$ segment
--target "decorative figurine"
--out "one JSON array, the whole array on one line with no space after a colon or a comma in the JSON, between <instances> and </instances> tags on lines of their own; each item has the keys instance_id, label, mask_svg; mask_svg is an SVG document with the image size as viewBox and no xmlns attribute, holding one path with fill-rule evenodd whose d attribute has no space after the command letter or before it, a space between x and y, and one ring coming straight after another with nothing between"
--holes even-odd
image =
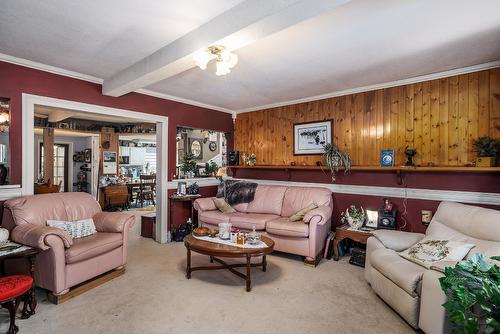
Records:
<instances>
[{"instance_id":1,"label":"decorative figurine","mask_svg":"<svg viewBox=\"0 0 500 334\"><path fill-rule=\"evenodd\" d=\"M405 153L407 157L407 161L405 164L405 166L415 166L414 161L413 163L413 158L417 153L416 149L412 148L410 148L407 146L405 150Z\"/></svg>"}]
</instances>

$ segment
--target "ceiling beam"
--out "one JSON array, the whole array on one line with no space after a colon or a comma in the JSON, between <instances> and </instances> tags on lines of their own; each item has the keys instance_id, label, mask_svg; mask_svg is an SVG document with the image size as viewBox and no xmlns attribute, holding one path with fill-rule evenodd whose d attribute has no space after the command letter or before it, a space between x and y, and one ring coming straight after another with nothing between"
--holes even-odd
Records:
<instances>
[{"instance_id":1,"label":"ceiling beam","mask_svg":"<svg viewBox=\"0 0 500 334\"><path fill-rule=\"evenodd\" d=\"M102 90L103 94L117 97L166 79L189 69L195 66L192 54L199 50L215 44L220 44L233 51L248 45L267 36L282 30L327 11L331 10L350 1L351 0L246 0L148 56L104 81Z\"/></svg>"}]
</instances>

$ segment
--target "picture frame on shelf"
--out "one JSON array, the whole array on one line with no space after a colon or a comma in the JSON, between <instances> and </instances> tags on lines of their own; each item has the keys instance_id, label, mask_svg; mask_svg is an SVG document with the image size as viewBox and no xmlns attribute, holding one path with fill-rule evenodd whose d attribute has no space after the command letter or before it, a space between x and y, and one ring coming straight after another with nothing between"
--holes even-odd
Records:
<instances>
[{"instance_id":1,"label":"picture frame on shelf","mask_svg":"<svg viewBox=\"0 0 500 334\"><path fill-rule=\"evenodd\" d=\"M295 123L293 126L294 138L294 155L320 155L324 153L324 146L327 144L332 143L333 133L333 120L329 120L299 123Z\"/></svg>"},{"instance_id":2,"label":"picture frame on shelf","mask_svg":"<svg viewBox=\"0 0 500 334\"><path fill-rule=\"evenodd\" d=\"M380 166L383 167L392 167L394 166L395 156L395 151L393 150L383 150L381 151L380 162Z\"/></svg>"},{"instance_id":3,"label":"picture frame on shelf","mask_svg":"<svg viewBox=\"0 0 500 334\"><path fill-rule=\"evenodd\" d=\"M365 222L363 226L364 229L373 230L378 228L378 221L379 211L377 210L373 210L367 209L366 212L366 218Z\"/></svg>"}]
</instances>

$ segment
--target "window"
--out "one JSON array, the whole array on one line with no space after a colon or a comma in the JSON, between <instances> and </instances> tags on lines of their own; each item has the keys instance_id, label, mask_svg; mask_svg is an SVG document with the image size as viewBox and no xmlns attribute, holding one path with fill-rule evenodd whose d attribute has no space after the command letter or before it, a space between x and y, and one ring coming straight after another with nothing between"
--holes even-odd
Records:
<instances>
[{"instance_id":1,"label":"window","mask_svg":"<svg viewBox=\"0 0 500 334\"><path fill-rule=\"evenodd\" d=\"M54 178L52 181L53 184L61 184L60 191L63 192L68 192L68 158L69 144L54 144L54 173L53 171ZM44 152L43 143L40 143L40 158L39 160L40 164L39 169L42 176L44 173L43 169L44 163Z\"/></svg>"}]
</instances>

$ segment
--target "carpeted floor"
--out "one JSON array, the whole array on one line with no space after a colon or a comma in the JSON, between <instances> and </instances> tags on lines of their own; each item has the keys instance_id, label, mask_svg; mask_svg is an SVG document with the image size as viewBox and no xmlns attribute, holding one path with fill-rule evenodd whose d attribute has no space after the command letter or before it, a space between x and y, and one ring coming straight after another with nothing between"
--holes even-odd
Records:
<instances>
[{"instance_id":1,"label":"carpeted floor","mask_svg":"<svg viewBox=\"0 0 500 334\"><path fill-rule=\"evenodd\" d=\"M185 279L185 249L183 243L159 244L139 236L139 224L135 224L131 234L129 249L129 261L126 274L58 306L49 303L43 291L38 291L39 302L36 315L26 320L18 319L19 333L55 334L102 333L299 333L415 333L406 323L374 294L364 280L362 268L350 265L345 259L338 262L323 260L317 268L306 267L300 258L283 254L268 256L268 271L264 273L256 267L252 269L252 291L246 293L243 280L226 271L194 272L190 280ZM0 332L6 332L8 321L6 309L0 311ZM193 265L208 263L208 257L193 255Z\"/></svg>"}]
</instances>

